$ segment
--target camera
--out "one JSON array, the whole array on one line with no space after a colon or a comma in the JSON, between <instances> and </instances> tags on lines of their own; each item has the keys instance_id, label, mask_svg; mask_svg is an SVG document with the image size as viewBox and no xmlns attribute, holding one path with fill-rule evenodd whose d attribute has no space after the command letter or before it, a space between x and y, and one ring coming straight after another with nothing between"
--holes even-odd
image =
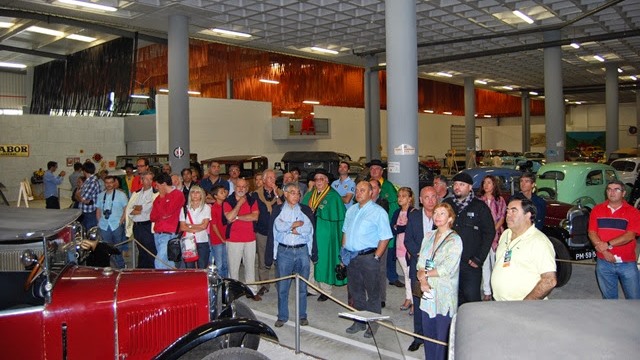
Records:
<instances>
[{"instance_id":1,"label":"camera","mask_svg":"<svg viewBox=\"0 0 640 360\"><path fill-rule=\"evenodd\" d=\"M106 220L108 220L112 212L111 209L106 209L105 211L104 209L103 215Z\"/></svg>"},{"instance_id":2,"label":"camera","mask_svg":"<svg viewBox=\"0 0 640 360\"><path fill-rule=\"evenodd\" d=\"M341 264L335 265L336 279L341 281L347 278L347 267Z\"/></svg>"}]
</instances>

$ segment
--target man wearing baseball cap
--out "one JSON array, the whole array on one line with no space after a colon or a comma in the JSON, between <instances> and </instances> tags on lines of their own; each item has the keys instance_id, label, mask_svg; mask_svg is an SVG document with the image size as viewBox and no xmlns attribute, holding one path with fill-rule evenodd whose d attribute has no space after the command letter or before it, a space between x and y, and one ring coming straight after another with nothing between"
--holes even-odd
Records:
<instances>
[{"instance_id":1,"label":"man wearing baseball cap","mask_svg":"<svg viewBox=\"0 0 640 360\"><path fill-rule=\"evenodd\" d=\"M461 305L467 302L481 301L482 266L488 254L495 235L494 224L490 209L484 202L476 197L472 190L473 180L468 173L457 173L452 180L454 196L443 201L452 206L456 213L456 217L453 228L460 236L463 242L463 249L460 264L458 304Z\"/></svg>"}]
</instances>

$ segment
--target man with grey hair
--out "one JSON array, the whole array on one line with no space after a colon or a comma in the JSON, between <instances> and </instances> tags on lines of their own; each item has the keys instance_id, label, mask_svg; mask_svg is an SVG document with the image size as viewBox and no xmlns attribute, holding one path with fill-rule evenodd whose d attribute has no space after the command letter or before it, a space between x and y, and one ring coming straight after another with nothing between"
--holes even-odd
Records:
<instances>
[{"instance_id":1,"label":"man with grey hair","mask_svg":"<svg viewBox=\"0 0 640 360\"><path fill-rule=\"evenodd\" d=\"M265 261L265 257L267 242L267 238L269 230L269 220L274 206L283 204L282 197L283 191L276 186L276 178L274 170L268 169L263 172L263 186L257 189L252 195L253 199L257 202L259 213L258 218L254 225L258 260L258 281L270 280L270 267L266 266ZM262 296L270 290L270 284L265 284L258 290L258 295Z\"/></svg>"},{"instance_id":2,"label":"man with grey hair","mask_svg":"<svg viewBox=\"0 0 640 360\"><path fill-rule=\"evenodd\" d=\"M266 265L270 266L276 261L276 276L286 276L294 274L299 274L305 278L309 277L311 261L317 261L317 247L314 240L314 221L315 217L309 207L300 203L301 193L297 184L290 182L284 185L285 202L274 206L270 217L265 260ZM275 327L282 327L289 319L288 302L291 279L280 281L276 286L278 293L278 313ZM307 286L305 282L301 282L299 287L300 313L300 325L305 326L309 324L307 317Z\"/></svg>"},{"instance_id":3,"label":"man with grey hair","mask_svg":"<svg viewBox=\"0 0 640 360\"><path fill-rule=\"evenodd\" d=\"M453 192L449 190L447 178L443 175L436 175L434 178L433 187L437 193L438 202L442 202L444 199L453 197L454 196Z\"/></svg>"}]
</instances>

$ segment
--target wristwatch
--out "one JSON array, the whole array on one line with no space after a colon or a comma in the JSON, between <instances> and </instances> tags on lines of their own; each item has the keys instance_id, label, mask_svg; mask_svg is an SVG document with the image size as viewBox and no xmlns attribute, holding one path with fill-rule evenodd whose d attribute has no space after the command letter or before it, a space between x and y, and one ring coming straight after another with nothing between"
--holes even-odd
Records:
<instances>
[{"instance_id":1,"label":"wristwatch","mask_svg":"<svg viewBox=\"0 0 640 360\"><path fill-rule=\"evenodd\" d=\"M380 257L379 256L374 254L374 260L379 261L380 261Z\"/></svg>"},{"instance_id":2,"label":"wristwatch","mask_svg":"<svg viewBox=\"0 0 640 360\"><path fill-rule=\"evenodd\" d=\"M611 250L615 247L610 243L608 243L608 247L606 248L609 250Z\"/></svg>"}]
</instances>

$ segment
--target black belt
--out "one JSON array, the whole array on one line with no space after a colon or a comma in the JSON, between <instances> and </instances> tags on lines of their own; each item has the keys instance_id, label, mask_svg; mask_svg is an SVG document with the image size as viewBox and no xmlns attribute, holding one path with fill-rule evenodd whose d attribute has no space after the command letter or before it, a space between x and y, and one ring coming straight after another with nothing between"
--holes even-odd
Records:
<instances>
[{"instance_id":1,"label":"black belt","mask_svg":"<svg viewBox=\"0 0 640 360\"><path fill-rule=\"evenodd\" d=\"M163 234L170 235L174 235L177 233L171 232L156 232L156 234Z\"/></svg>"},{"instance_id":2,"label":"black belt","mask_svg":"<svg viewBox=\"0 0 640 360\"><path fill-rule=\"evenodd\" d=\"M367 248L369 249L360 250L357 255L359 256L364 255L366 255L374 253L377 249L378 248Z\"/></svg>"},{"instance_id":3,"label":"black belt","mask_svg":"<svg viewBox=\"0 0 640 360\"><path fill-rule=\"evenodd\" d=\"M302 244L291 245L287 245L280 243L278 245L283 247L292 249L295 248L299 248L303 247L307 245L306 243Z\"/></svg>"},{"instance_id":4,"label":"black belt","mask_svg":"<svg viewBox=\"0 0 640 360\"><path fill-rule=\"evenodd\" d=\"M145 224L149 224L151 223L150 219L149 221L146 221L134 222L134 224L138 224L142 225Z\"/></svg>"}]
</instances>

